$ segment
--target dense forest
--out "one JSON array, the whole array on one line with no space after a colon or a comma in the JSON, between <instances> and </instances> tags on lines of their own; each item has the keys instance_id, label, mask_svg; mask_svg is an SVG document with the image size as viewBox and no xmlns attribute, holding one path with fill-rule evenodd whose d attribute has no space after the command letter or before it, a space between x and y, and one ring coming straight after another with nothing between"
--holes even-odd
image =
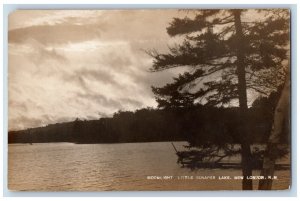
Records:
<instances>
[{"instance_id":1,"label":"dense forest","mask_svg":"<svg viewBox=\"0 0 300 201\"><path fill-rule=\"evenodd\" d=\"M202 141L218 143L217 142L239 143L243 136L239 136L239 115L238 108L220 108L198 105L187 107L179 107L159 109L147 108L141 109L133 112L129 111L121 111L116 113L110 118L101 118L97 120L83 120L77 119L71 122L58 123L36 128L31 128L19 131L10 131L8 137L8 143L34 143L57 142L92 143L114 143L137 142L172 141L180 141L184 140L196 145ZM270 104L267 99L257 99L249 110L247 124L247 128L252 137L252 143L262 143L266 141L270 132L273 116L273 104Z\"/></svg>"}]
</instances>

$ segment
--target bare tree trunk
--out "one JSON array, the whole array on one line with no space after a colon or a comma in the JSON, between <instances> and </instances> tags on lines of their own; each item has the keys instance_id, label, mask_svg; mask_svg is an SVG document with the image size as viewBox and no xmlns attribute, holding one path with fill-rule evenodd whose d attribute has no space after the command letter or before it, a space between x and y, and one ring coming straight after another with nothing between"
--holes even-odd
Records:
<instances>
[{"instance_id":1,"label":"bare tree trunk","mask_svg":"<svg viewBox=\"0 0 300 201\"><path fill-rule=\"evenodd\" d=\"M290 72L288 72L282 92L279 100L276 107L274 115L274 120L268 142L266 152L264 156L263 167L261 171L261 176L263 176L267 179L261 180L260 179L259 186L258 190L271 190L272 186L272 177L274 176L275 167L275 163L278 151L278 146L280 142L280 136L283 130L285 119L288 114L290 103Z\"/></svg>"},{"instance_id":2,"label":"bare tree trunk","mask_svg":"<svg viewBox=\"0 0 300 201\"><path fill-rule=\"evenodd\" d=\"M252 176L251 156L251 152L249 140L248 131L246 125L247 113L248 109L247 104L247 92L246 88L245 69L245 64L244 60L245 56L244 51L244 35L242 30L241 15L241 10L234 10L233 13L235 21L235 25L237 41L236 52L237 50L237 65L238 85L239 107L240 107L241 127L240 133L241 139L241 156L242 160L241 162L243 175L242 188L244 190L253 190L252 180L247 178L248 176Z\"/></svg>"}]
</instances>

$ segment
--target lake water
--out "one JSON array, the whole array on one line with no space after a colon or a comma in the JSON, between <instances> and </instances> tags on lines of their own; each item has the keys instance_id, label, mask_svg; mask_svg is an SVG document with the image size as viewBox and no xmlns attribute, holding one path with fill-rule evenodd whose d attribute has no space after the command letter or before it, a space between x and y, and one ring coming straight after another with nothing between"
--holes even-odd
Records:
<instances>
[{"instance_id":1,"label":"lake water","mask_svg":"<svg viewBox=\"0 0 300 201\"><path fill-rule=\"evenodd\" d=\"M21 144L10 144L8 147L8 189L13 190L44 191L80 191L145 190L237 190L241 189L241 180L219 180L217 176L241 176L241 170L231 169L200 169L192 171L177 164L177 157L170 142L155 142L151 143L134 143L112 144L79 144L65 143ZM290 171L284 170L274 172L278 179L273 181L273 189L288 189L290 180ZM179 150L185 142L174 142L175 145ZM215 179L204 179L198 176L215 176ZM257 189L258 180L254 180L254 188ZM290 163L288 158L281 161L284 163ZM259 175L259 171L254 171L252 175ZM185 177L183 176L193 176L193 179ZM169 177L162 176L173 176L173 178ZM230 160L239 160L236 158Z\"/></svg>"}]
</instances>

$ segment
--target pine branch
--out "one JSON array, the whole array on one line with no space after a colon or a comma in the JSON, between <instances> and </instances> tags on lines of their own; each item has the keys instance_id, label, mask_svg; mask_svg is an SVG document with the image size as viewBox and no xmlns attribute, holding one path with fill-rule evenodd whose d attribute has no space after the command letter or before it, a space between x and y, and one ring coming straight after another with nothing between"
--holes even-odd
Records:
<instances>
[{"instance_id":1,"label":"pine branch","mask_svg":"<svg viewBox=\"0 0 300 201\"><path fill-rule=\"evenodd\" d=\"M250 85L246 85L248 86L246 87L254 90L266 96L270 95L269 94L260 89Z\"/></svg>"}]
</instances>

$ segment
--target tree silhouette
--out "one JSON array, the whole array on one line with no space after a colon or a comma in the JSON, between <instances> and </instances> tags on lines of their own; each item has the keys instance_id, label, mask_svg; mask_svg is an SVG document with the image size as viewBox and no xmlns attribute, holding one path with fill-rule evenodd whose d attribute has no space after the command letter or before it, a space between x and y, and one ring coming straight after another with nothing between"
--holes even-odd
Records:
<instances>
[{"instance_id":1,"label":"tree silhouette","mask_svg":"<svg viewBox=\"0 0 300 201\"><path fill-rule=\"evenodd\" d=\"M175 78L173 82L161 87L152 87L159 107L163 108L174 107L184 107L199 103L209 106L232 106L234 101L238 101L239 111L239 137L242 170L244 178L242 186L244 190L252 190L252 181L245 178L252 175L252 159L253 155L250 148L251 134L248 127L248 106L249 102L247 95L255 92L267 96L281 84L283 83L286 72L284 62L287 58L287 50L289 39L289 11L281 9L263 10L241 10L237 9L229 10L189 10L187 15L184 19L174 18L167 28L167 33L172 37L178 37L182 42L169 48L169 53L160 53L154 50L148 52L153 58L153 65L151 70L155 72L178 67L184 67L188 70ZM225 142L221 143L216 139L212 144L221 144L221 148L229 149ZM218 152L219 148L214 149Z\"/></svg>"}]
</instances>

